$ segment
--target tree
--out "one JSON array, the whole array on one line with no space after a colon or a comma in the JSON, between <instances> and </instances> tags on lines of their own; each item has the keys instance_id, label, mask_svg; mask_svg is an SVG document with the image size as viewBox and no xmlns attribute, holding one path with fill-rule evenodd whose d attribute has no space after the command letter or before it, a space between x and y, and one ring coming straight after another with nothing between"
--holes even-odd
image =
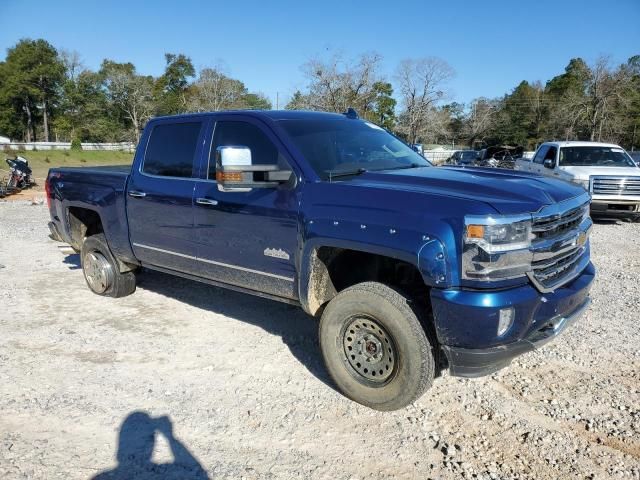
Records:
<instances>
[{"instance_id":1,"label":"tree","mask_svg":"<svg viewBox=\"0 0 640 480\"><path fill-rule=\"evenodd\" d=\"M130 123L136 143L140 138L140 133L146 122L151 116L153 108L152 97L153 81L152 77L137 75L133 63L118 63L108 60L103 60L99 74L102 76L105 90L108 99L126 118Z\"/></svg>"},{"instance_id":2,"label":"tree","mask_svg":"<svg viewBox=\"0 0 640 480\"><path fill-rule=\"evenodd\" d=\"M545 97L544 89L540 83L530 84L526 81L522 81L510 94L505 96L502 102L497 124L501 132L501 143L526 146L528 148L533 148L544 139L542 134L546 112Z\"/></svg>"},{"instance_id":3,"label":"tree","mask_svg":"<svg viewBox=\"0 0 640 480\"><path fill-rule=\"evenodd\" d=\"M585 95L590 76L590 70L586 63L580 58L570 59L564 73L555 77L546 84L545 91L552 107L549 113L550 131L553 137L567 139L583 137L582 126L587 113Z\"/></svg>"},{"instance_id":4,"label":"tree","mask_svg":"<svg viewBox=\"0 0 640 480\"><path fill-rule=\"evenodd\" d=\"M499 109L499 102L481 97L473 101L467 117L465 121L464 130L466 137L471 148L475 148L478 141L483 145L487 138L495 128L497 116Z\"/></svg>"},{"instance_id":5,"label":"tree","mask_svg":"<svg viewBox=\"0 0 640 480\"><path fill-rule=\"evenodd\" d=\"M327 60L317 59L312 59L303 66L303 72L309 81L307 94L303 97L308 109L342 113L350 107L355 108L361 116L367 119L376 108L376 102L382 94L382 79L378 72L382 57L376 53L364 54L352 61L345 61L341 55L337 54ZM302 101L302 96L297 98Z\"/></svg>"},{"instance_id":6,"label":"tree","mask_svg":"<svg viewBox=\"0 0 640 480\"><path fill-rule=\"evenodd\" d=\"M22 135L28 142L36 139L36 123L38 115L42 115L43 136L45 141L49 141L50 114L55 105L60 86L64 77L64 67L55 48L43 39L34 40L28 39L23 39L7 51L7 57L2 68L2 82L0 86L0 104L3 111L11 113L11 117L16 121L23 124Z\"/></svg>"},{"instance_id":7,"label":"tree","mask_svg":"<svg viewBox=\"0 0 640 480\"><path fill-rule=\"evenodd\" d=\"M611 126L616 115L615 106L620 104L623 99L623 94L627 83L630 79L624 68L620 68L615 71L611 71L609 57L599 57L592 67L587 89L587 114L589 134L590 141L601 141L605 132L606 127Z\"/></svg>"},{"instance_id":8,"label":"tree","mask_svg":"<svg viewBox=\"0 0 640 480\"><path fill-rule=\"evenodd\" d=\"M296 90L293 95L289 102L285 106L285 110L310 110L310 104L308 96L303 94L300 90Z\"/></svg>"},{"instance_id":9,"label":"tree","mask_svg":"<svg viewBox=\"0 0 640 480\"><path fill-rule=\"evenodd\" d=\"M155 81L154 90L154 95L157 113L163 115L185 112L187 108L188 101L187 96L189 81L188 79L194 77L196 73L190 58L182 54L165 53L165 58L166 64L164 73Z\"/></svg>"},{"instance_id":10,"label":"tree","mask_svg":"<svg viewBox=\"0 0 640 480\"><path fill-rule=\"evenodd\" d=\"M369 119L385 129L390 130L394 128L396 120L395 113L396 101L393 97L393 89L391 83L379 81L372 84L372 91L373 95L372 108L370 112L365 112L365 118Z\"/></svg>"},{"instance_id":11,"label":"tree","mask_svg":"<svg viewBox=\"0 0 640 480\"><path fill-rule=\"evenodd\" d=\"M263 94L259 93L246 93L241 97L240 101L242 109L255 110L270 110L272 107L271 102Z\"/></svg>"},{"instance_id":12,"label":"tree","mask_svg":"<svg viewBox=\"0 0 640 480\"><path fill-rule=\"evenodd\" d=\"M189 111L217 111L225 109L271 109L271 103L265 96L259 93L250 93L241 81L231 78L223 73L221 67L215 67L202 69L197 80L191 87L188 107Z\"/></svg>"},{"instance_id":13,"label":"tree","mask_svg":"<svg viewBox=\"0 0 640 480\"><path fill-rule=\"evenodd\" d=\"M436 57L426 57L424 58L403 60L397 67L395 77L400 91L402 110L399 119L400 130L405 134L410 143L416 143L425 127L433 110L446 95L445 86L454 75L453 69L443 60Z\"/></svg>"},{"instance_id":14,"label":"tree","mask_svg":"<svg viewBox=\"0 0 640 480\"><path fill-rule=\"evenodd\" d=\"M68 140L78 139L82 141L100 142L105 141L119 141L130 138L126 133L127 121L123 114L111 101L107 96L107 92L104 86L105 79L102 74L83 69L72 81L69 74L64 84L57 115L54 122L56 137L60 135Z\"/></svg>"}]
</instances>

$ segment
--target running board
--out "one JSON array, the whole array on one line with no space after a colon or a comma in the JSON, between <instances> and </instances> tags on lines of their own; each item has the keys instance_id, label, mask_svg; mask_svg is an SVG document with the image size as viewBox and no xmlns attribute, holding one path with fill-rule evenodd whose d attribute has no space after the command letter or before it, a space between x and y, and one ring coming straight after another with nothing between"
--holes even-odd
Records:
<instances>
[{"instance_id":1,"label":"running board","mask_svg":"<svg viewBox=\"0 0 640 480\"><path fill-rule=\"evenodd\" d=\"M141 266L150 270L158 271L162 273L179 276L186 279L208 284L214 286L256 296L267 299L289 304L297 306L301 306L300 302L297 300L270 294L226 283L181 272L153 265L143 263Z\"/></svg>"}]
</instances>

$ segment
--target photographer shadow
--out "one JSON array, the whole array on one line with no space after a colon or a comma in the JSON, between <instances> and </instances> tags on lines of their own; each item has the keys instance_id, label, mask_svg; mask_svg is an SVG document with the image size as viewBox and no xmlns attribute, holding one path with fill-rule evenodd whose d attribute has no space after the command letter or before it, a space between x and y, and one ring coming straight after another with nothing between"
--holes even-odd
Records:
<instances>
[{"instance_id":1,"label":"photographer shadow","mask_svg":"<svg viewBox=\"0 0 640 480\"><path fill-rule=\"evenodd\" d=\"M168 417L151 418L146 412L137 411L128 415L120 427L117 455L116 456L118 464L114 469L101 472L92 478L92 480L148 480L159 479L206 480L210 477L193 455L179 440L174 437L171 421ZM174 458L173 463L154 463L152 459L157 434L163 435L167 440Z\"/></svg>"}]
</instances>

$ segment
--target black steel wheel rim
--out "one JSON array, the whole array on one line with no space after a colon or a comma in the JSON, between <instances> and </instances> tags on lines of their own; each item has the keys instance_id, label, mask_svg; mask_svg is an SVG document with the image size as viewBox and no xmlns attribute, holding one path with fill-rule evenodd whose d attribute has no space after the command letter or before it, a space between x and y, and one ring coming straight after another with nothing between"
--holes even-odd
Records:
<instances>
[{"instance_id":1,"label":"black steel wheel rim","mask_svg":"<svg viewBox=\"0 0 640 480\"><path fill-rule=\"evenodd\" d=\"M382 386L391 381L396 371L398 363L397 351L392 338L381 324L373 318L367 315L357 315L348 319L342 332L342 344L346 358L347 367L352 375L360 382L370 386Z\"/></svg>"}]
</instances>

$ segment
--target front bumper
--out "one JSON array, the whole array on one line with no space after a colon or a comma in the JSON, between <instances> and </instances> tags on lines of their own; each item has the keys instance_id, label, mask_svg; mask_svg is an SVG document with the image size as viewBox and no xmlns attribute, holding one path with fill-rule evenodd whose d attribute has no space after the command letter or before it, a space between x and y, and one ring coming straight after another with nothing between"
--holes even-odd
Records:
<instances>
[{"instance_id":1,"label":"front bumper","mask_svg":"<svg viewBox=\"0 0 640 480\"><path fill-rule=\"evenodd\" d=\"M599 196L600 197L594 197L591 204L590 211L592 217L626 218L635 218L640 217L640 200L622 199L617 197L613 199Z\"/></svg>"},{"instance_id":2,"label":"front bumper","mask_svg":"<svg viewBox=\"0 0 640 480\"><path fill-rule=\"evenodd\" d=\"M528 337L510 344L483 349L471 349L451 347L443 347L449 361L450 373L455 376L468 377L476 377L488 375L509 365L512 359L542 346L552 340L564 330L582 316L592 301L588 297L575 311L566 316L560 316L552 318L543 326Z\"/></svg>"},{"instance_id":3,"label":"front bumper","mask_svg":"<svg viewBox=\"0 0 640 480\"><path fill-rule=\"evenodd\" d=\"M529 285L493 292L454 290L432 290L431 296L437 337L448 360L450 373L455 376L476 377L490 374L508 365L515 357L539 347L552 340L583 315L590 302L589 293L595 274L595 270L591 262L577 278L551 293L542 294ZM515 316L512 326L501 337L497 337L497 328L500 309L513 308Z\"/></svg>"}]
</instances>

